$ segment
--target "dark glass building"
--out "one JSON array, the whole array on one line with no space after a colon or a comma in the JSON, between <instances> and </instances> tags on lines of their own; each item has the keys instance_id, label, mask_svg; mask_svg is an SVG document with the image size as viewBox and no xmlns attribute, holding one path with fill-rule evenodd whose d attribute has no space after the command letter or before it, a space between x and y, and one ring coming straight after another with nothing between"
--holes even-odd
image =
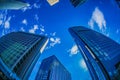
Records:
<instances>
[{"instance_id":1,"label":"dark glass building","mask_svg":"<svg viewBox=\"0 0 120 80\"><path fill-rule=\"evenodd\" d=\"M66 69L54 55L52 56L51 56L43 60L40 67L36 77L36 80L71 80L71 75Z\"/></svg>"},{"instance_id":2,"label":"dark glass building","mask_svg":"<svg viewBox=\"0 0 120 80\"><path fill-rule=\"evenodd\" d=\"M120 0L116 0L118 6L120 9Z\"/></svg>"},{"instance_id":3,"label":"dark glass building","mask_svg":"<svg viewBox=\"0 0 120 80\"><path fill-rule=\"evenodd\" d=\"M0 80L28 80L29 77L34 66L36 62L40 56L48 41L48 39L46 37L38 35L22 32L14 32L10 33L0 38Z\"/></svg>"},{"instance_id":4,"label":"dark glass building","mask_svg":"<svg viewBox=\"0 0 120 80\"><path fill-rule=\"evenodd\" d=\"M20 9L24 7L30 6L30 5L22 0L0 0L0 9L3 9L1 10L6 9L14 9L17 10L15 9Z\"/></svg>"},{"instance_id":5,"label":"dark glass building","mask_svg":"<svg viewBox=\"0 0 120 80\"><path fill-rule=\"evenodd\" d=\"M87 1L85 0L70 0L70 1L74 7L76 7L84 3L85 2Z\"/></svg>"},{"instance_id":6,"label":"dark glass building","mask_svg":"<svg viewBox=\"0 0 120 80\"><path fill-rule=\"evenodd\" d=\"M69 31L73 37L85 61L91 75L92 79L93 80L120 80L120 44L117 43L111 39L102 34L87 28L80 26L75 27L69 28Z\"/></svg>"}]
</instances>

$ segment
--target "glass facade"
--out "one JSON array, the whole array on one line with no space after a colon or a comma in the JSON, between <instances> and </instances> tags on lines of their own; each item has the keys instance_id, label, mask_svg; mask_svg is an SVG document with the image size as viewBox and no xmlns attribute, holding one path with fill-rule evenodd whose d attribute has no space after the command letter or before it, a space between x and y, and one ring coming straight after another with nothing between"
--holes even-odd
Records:
<instances>
[{"instance_id":1,"label":"glass facade","mask_svg":"<svg viewBox=\"0 0 120 80\"><path fill-rule=\"evenodd\" d=\"M46 37L38 35L22 32L14 32L10 33L0 38L0 78L7 79L7 78L10 79L18 79L27 80L36 62L40 55L40 51L44 45L45 45L48 40Z\"/></svg>"},{"instance_id":2,"label":"glass facade","mask_svg":"<svg viewBox=\"0 0 120 80\"><path fill-rule=\"evenodd\" d=\"M25 7L29 6L30 5L25 2L20 0L15 1L17 0L9 0L11 1L7 0L0 0L0 8L1 10L6 9L12 9L17 10L22 8ZM12 5L12 6L11 7L11 5Z\"/></svg>"},{"instance_id":3,"label":"glass facade","mask_svg":"<svg viewBox=\"0 0 120 80\"><path fill-rule=\"evenodd\" d=\"M80 50L90 72L91 76L93 79L94 80L120 80L120 51L119 53L120 48L120 44L117 43L111 39L107 37L106 36L99 33L90 29L80 26L76 26L76 27L69 28L69 31L73 37L78 46L78 47Z\"/></svg>"},{"instance_id":4,"label":"glass facade","mask_svg":"<svg viewBox=\"0 0 120 80\"><path fill-rule=\"evenodd\" d=\"M71 80L71 75L66 69L59 61L54 55L52 56L51 56L43 60L40 67L36 77L36 80Z\"/></svg>"},{"instance_id":5,"label":"glass facade","mask_svg":"<svg viewBox=\"0 0 120 80\"><path fill-rule=\"evenodd\" d=\"M119 8L120 8L120 0L116 0L117 3Z\"/></svg>"},{"instance_id":6,"label":"glass facade","mask_svg":"<svg viewBox=\"0 0 120 80\"><path fill-rule=\"evenodd\" d=\"M70 0L70 1L74 7L78 7L77 6L82 4L85 2L86 2L86 0Z\"/></svg>"}]
</instances>

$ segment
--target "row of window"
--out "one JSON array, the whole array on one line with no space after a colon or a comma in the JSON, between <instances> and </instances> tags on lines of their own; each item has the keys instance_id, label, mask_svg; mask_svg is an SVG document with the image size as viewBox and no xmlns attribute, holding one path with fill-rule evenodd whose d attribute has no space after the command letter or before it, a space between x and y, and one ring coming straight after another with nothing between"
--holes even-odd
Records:
<instances>
[{"instance_id":1,"label":"row of window","mask_svg":"<svg viewBox=\"0 0 120 80\"><path fill-rule=\"evenodd\" d=\"M101 35L98 33L91 31L86 31L82 32L83 31L79 32L79 37L81 37L81 38L84 42L91 50L92 52L93 50L94 55L98 56L98 58L104 66L105 67L107 71L113 71L113 73L117 73L115 69L114 71L114 63L110 63L110 60L113 59L118 58L120 51L119 53L120 47L120 45L113 41L114 40L109 39L103 35ZM100 74L99 71L98 72L96 68L95 68L97 72L99 74ZM96 67L97 65L94 66L94 64L93 62L93 66Z\"/></svg>"},{"instance_id":2,"label":"row of window","mask_svg":"<svg viewBox=\"0 0 120 80\"><path fill-rule=\"evenodd\" d=\"M20 58L21 54L22 56L25 50L25 46L22 45L18 43L15 43L9 47L0 54L2 59L10 69L14 64L19 58Z\"/></svg>"},{"instance_id":3,"label":"row of window","mask_svg":"<svg viewBox=\"0 0 120 80\"><path fill-rule=\"evenodd\" d=\"M29 49L27 53L24 53L23 58L22 56L20 60L13 69L14 72L18 75L20 75L21 71L20 73L20 68L22 64L23 66L24 62L27 66L28 64L24 61L28 61L26 62L30 63L30 59L29 62L27 59L30 57L34 57L32 56L36 54L34 54L38 47L36 47L40 44L39 43L38 41L37 43L30 48L31 47L29 46L30 49ZM25 69L25 64L24 67L21 69Z\"/></svg>"},{"instance_id":4,"label":"row of window","mask_svg":"<svg viewBox=\"0 0 120 80\"><path fill-rule=\"evenodd\" d=\"M7 76L0 70L0 80L8 80Z\"/></svg>"}]
</instances>

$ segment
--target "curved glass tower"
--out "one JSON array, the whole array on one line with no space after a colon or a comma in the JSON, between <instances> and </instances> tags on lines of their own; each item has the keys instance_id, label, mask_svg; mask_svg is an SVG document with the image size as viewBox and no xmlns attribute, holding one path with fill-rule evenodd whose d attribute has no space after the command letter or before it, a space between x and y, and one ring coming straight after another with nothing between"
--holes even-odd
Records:
<instances>
[{"instance_id":1,"label":"curved glass tower","mask_svg":"<svg viewBox=\"0 0 120 80\"><path fill-rule=\"evenodd\" d=\"M51 56L43 60L40 67L35 80L71 80L71 75L67 70L55 56L53 56L55 55Z\"/></svg>"},{"instance_id":2,"label":"curved glass tower","mask_svg":"<svg viewBox=\"0 0 120 80\"><path fill-rule=\"evenodd\" d=\"M73 37L85 61L90 73L93 80L120 80L120 44L117 43L111 39L102 34L87 28L80 26L75 26L77 27L73 27L69 28L69 31Z\"/></svg>"},{"instance_id":3,"label":"curved glass tower","mask_svg":"<svg viewBox=\"0 0 120 80\"><path fill-rule=\"evenodd\" d=\"M1 10L6 9L14 9L15 10L20 9L24 7L31 6L29 4L23 1L19 0L0 0L0 8Z\"/></svg>"},{"instance_id":4,"label":"curved glass tower","mask_svg":"<svg viewBox=\"0 0 120 80\"><path fill-rule=\"evenodd\" d=\"M81 5L87 1L88 0L70 0L71 4L75 7L79 6L80 5Z\"/></svg>"},{"instance_id":5,"label":"curved glass tower","mask_svg":"<svg viewBox=\"0 0 120 80\"><path fill-rule=\"evenodd\" d=\"M5 80L28 80L28 76L29 77L34 66L36 62L40 56L48 41L48 39L46 37L38 35L22 32L14 32L10 33L0 38L0 79Z\"/></svg>"},{"instance_id":6,"label":"curved glass tower","mask_svg":"<svg viewBox=\"0 0 120 80\"><path fill-rule=\"evenodd\" d=\"M120 8L120 0L116 0L116 2L119 8Z\"/></svg>"}]
</instances>

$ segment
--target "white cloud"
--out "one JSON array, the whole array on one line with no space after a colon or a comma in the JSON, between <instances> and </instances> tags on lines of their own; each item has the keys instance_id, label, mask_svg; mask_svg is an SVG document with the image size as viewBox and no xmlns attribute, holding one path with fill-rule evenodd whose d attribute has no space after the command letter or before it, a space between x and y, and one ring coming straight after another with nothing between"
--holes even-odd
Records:
<instances>
[{"instance_id":1,"label":"white cloud","mask_svg":"<svg viewBox=\"0 0 120 80\"><path fill-rule=\"evenodd\" d=\"M29 9L32 9L31 5L29 3L28 5L22 8L21 10L24 12Z\"/></svg>"},{"instance_id":2,"label":"white cloud","mask_svg":"<svg viewBox=\"0 0 120 80\"><path fill-rule=\"evenodd\" d=\"M7 12L0 14L0 26L1 24L3 28L8 29L10 28L10 24L11 16L7 18L6 15Z\"/></svg>"},{"instance_id":3,"label":"white cloud","mask_svg":"<svg viewBox=\"0 0 120 80\"><path fill-rule=\"evenodd\" d=\"M39 29L43 32L45 32L44 28L41 28Z\"/></svg>"},{"instance_id":4,"label":"white cloud","mask_svg":"<svg viewBox=\"0 0 120 80\"><path fill-rule=\"evenodd\" d=\"M38 25L34 25L34 27L28 31L31 33L36 33L34 32L38 29Z\"/></svg>"},{"instance_id":5,"label":"white cloud","mask_svg":"<svg viewBox=\"0 0 120 80\"><path fill-rule=\"evenodd\" d=\"M56 32L54 32L49 34L52 36L55 36L56 34Z\"/></svg>"},{"instance_id":6,"label":"white cloud","mask_svg":"<svg viewBox=\"0 0 120 80\"><path fill-rule=\"evenodd\" d=\"M5 19L6 21L6 13L0 13L0 25L4 25L5 20L4 22Z\"/></svg>"},{"instance_id":7,"label":"white cloud","mask_svg":"<svg viewBox=\"0 0 120 80\"><path fill-rule=\"evenodd\" d=\"M98 26L100 30L104 31L106 28L106 21L103 14L99 9L100 8L96 7L92 14L92 16L89 22L88 23L88 24L93 30L94 26L95 22Z\"/></svg>"},{"instance_id":8,"label":"white cloud","mask_svg":"<svg viewBox=\"0 0 120 80\"><path fill-rule=\"evenodd\" d=\"M33 4L34 8L40 8L41 6L41 4L39 3L35 3Z\"/></svg>"},{"instance_id":9,"label":"white cloud","mask_svg":"<svg viewBox=\"0 0 120 80\"><path fill-rule=\"evenodd\" d=\"M53 47L57 44L60 44L61 43L61 39L59 38L50 38L51 43L50 44L51 47Z\"/></svg>"},{"instance_id":10,"label":"white cloud","mask_svg":"<svg viewBox=\"0 0 120 80\"><path fill-rule=\"evenodd\" d=\"M29 7L25 7L21 9L24 13L28 8Z\"/></svg>"},{"instance_id":11,"label":"white cloud","mask_svg":"<svg viewBox=\"0 0 120 80\"><path fill-rule=\"evenodd\" d=\"M37 22L39 18L37 14L36 13L34 18Z\"/></svg>"},{"instance_id":12,"label":"white cloud","mask_svg":"<svg viewBox=\"0 0 120 80\"><path fill-rule=\"evenodd\" d=\"M91 18L89 22L88 23L88 24L91 28L92 30L94 27L94 22Z\"/></svg>"},{"instance_id":13,"label":"white cloud","mask_svg":"<svg viewBox=\"0 0 120 80\"><path fill-rule=\"evenodd\" d=\"M71 56L77 54L79 51L77 45L73 45L71 49L70 49L67 51L71 54L68 54Z\"/></svg>"},{"instance_id":14,"label":"white cloud","mask_svg":"<svg viewBox=\"0 0 120 80\"><path fill-rule=\"evenodd\" d=\"M79 62L80 67L83 69L85 70L83 71L87 71L88 70L85 62L82 58Z\"/></svg>"},{"instance_id":15,"label":"white cloud","mask_svg":"<svg viewBox=\"0 0 120 80\"><path fill-rule=\"evenodd\" d=\"M45 30L43 25L40 25L40 29L39 27L40 31L40 34L45 34Z\"/></svg>"},{"instance_id":16,"label":"white cloud","mask_svg":"<svg viewBox=\"0 0 120 80\"><path fill-rule=\"evenodd\" d=\"M37 3L31 4L33 5L28 4L28 6L22 8L21 10L24 12L33 8L37 8L37 9L41 7L41 4L39 2Z\"/></svg>"},{"instance_id":17,"label":"white cloud","mask_svg":"<svg viewBox=\"0 0 120 80\"><path fill-rule=\"evenodd\" d=\"M22 27L19 29L24 32L26 30Z\"/></svg>"},{"instance_id":18,"label":"white cloud","mask_svg":"<svg viewBox=\"0 0 120 80\"><path fill-rule=\"evenodd\" d=\"M0 19L0 25L4 24L3 23L2 19L1 21Z\"/></svg>"},{"instance_id":19,"label":"white cloud","mask_svg":"<svg viewBox=\"0 0 120 80\"><path fill-rule=\"evenodd\" d=\"M9 29L10 27L10 23L11 17L10 17L5 21L4 26L5 29Z\"/></svg>"},{"instance_id":20,"label":"white cloud","mask_svg":"<svg viewBox=\"0 0 120 80\"><path fill-rule=\"evenodd\" d=\"M35 33L35 30L34 29L30 29L29 32L31 33Z\"/></svg>"},{"instance_id":21,"label":"white cloud","mask_svg":"<svg viewBox=\"0 0 120 80\"><path fill-rule=\"evenodd\" d=\"M56 32L52 32L54 33L47 34L45 35L49 36L49 43L47 47L45 48L48 49L49 49L55 46L56 45L60 44L61 42L61 41L60 37L58 37L56 36Z\"/></svg>"},{"instance_id":22,"label":"white cloud","mask_svg":"<svg viewBox=\"0 0 120 80\"><path fill-rule=\"evenodd\" d=\"M34 25L34 27L30 29L29 30L30 33L35 33L36 30L39 30L41 32L38 34L47 35L49 38L49 42L47 47L45 48L48 49L49 49L55 46L56 45L61 43L61 39L60 38L56 36L56 32L50 33L49 34L45 32L45 29L43 25L37 26L39 25Z\"/></svg>"},{"instance_id":23,"label":"white cloud","mask_svg":"<svg viewBox=\"0 0 120 80\"><path fill-rule=\"evenodd\" d=\"M9 21L5 21L4 27L6 28L4 29L9 29L10 25Z\"/></svg>"},{"instance_id":24,"label":"white cloud","mask_svg":"<svg viewBox=\"0 0 120 80\"><path fill-rule=\"evenodd\" d=\"M21 22L26 25L27 25L27 20L25 19Z\"/></svg>"},{"instance_id":25,"label":"white cloud","mask_svg":"<svg viewBox=\"0 0 120 80\"><path fill-rule=\"evenodd\" d=\"M37 30L38 29L38 25L34 25L34 30Z\"/></svg>"},{"instance_id":26,"label":"white cloud","mask_svg":"<svg viewBox=\"0 0 120 80\"><path fill-rule=\"evenodd\" d=\"M118 28L116 31L117 35L118 34L120 30Z\"/></svg>"},{"instance_id":27,"label":"white cloud","mask_svg":"<svg viewBox=\"0 0 120 80\"><path fill-rule=\"evenodd\" d=\"M55 38L50 38L50 42L51 40L53 43L54 39Z\"/></svg>"}]
</instances>

